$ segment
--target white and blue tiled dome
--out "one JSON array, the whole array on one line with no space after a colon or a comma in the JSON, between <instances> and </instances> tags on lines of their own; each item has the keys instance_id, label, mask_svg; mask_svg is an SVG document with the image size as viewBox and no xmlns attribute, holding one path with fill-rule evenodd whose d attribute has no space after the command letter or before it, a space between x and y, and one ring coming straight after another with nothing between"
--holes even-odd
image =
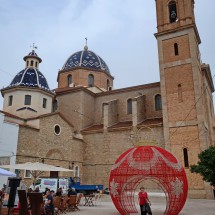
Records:
<instances>
[{"instance_id":1,"label":"white and blue tiled dome","mask_svg":"<svg viewBox=\"0 0 215 215\"><path fill-rule=\"evenodd\" d=\"M91 69L95 69L102 70L110 74L109 68L103 59L93 52L88 50L88 47L86 46L85 45L84 50L80 51L77 52L71 55L67 60L62 69L63 70L74 69L72 68L82 67Z\"/></svg>"},{"instance_id":2,"label":"white and blue tiled dome","mask_svg":"<svg viewBox=\"0 0 215 215\"><path fill-rule=\"evenodd\" d=\"M43 74L39 71L38 66L38 65L42 60L38 56L34 50L32 50L28 55L23 58L26 62L26 68L20 71L14 78L8 87L5 88L7 88L18 87L16 86L35 88L39 88L45 91L47 91L51 93L53 93L50 89L48 85L47 81Z\"/></svg>"},{"instance_id":3,"label":"white and blue tiled dome","mask_svg":"<svg viewBox=\"0 0 215 215\"><path fill-rule=\"evenodd\" d=\"M46 79L44 76L38 69L34 68L28 68L28 67L18 73L14 78L8 87L14 87L18 86L29 87L41 88L43 90L51 92L50 88L49 87Z\"/></svg>"}]
</instances>

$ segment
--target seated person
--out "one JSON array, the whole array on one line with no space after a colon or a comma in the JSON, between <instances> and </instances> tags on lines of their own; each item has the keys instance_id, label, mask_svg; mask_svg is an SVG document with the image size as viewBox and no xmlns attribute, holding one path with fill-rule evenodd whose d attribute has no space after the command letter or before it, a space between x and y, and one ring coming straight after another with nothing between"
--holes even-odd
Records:
<instances>
[{"instance_id":1,"label":"seated person","mask_svg":"<svg viewBox=\"0 0 215 215\"><path fill-rule=\"evenodd\" d=\"M40 192L39 187L36 187L35 191L33 192Z\"/></svg>"},{"instance_id":2,"label":"seated person","mask_svg":"<svg viewBox=\"0 0 215 215\"><path fill-rule=\"evenodd\" d=\"M58 188L56 192L56 196L62 196L63 192L62 193L62 188Z\"/></svg>"},{"instance_id":3,"label":"seated person","mask_svg":"<svg viewBox=\"0 0 215 215\"><path fill-rule=\"evenodd\" d=\"M74 187L70 189L68 193L68 197L71 195L77 195L77 192Z\"/></svg>"},{"instance_id":4,"label":"seated person","mask_svg":"<svg viewBox=\"0 0 215 215\"><path fill-rule=\"evenodd\" d=\"M47 192L46 190L45 204L45 210L46 210L50 209L52 213L52 215L54 215L54 211L53 196L52 197L51 192L48 190Z\"/></svg>"},{"instance_id":5,"label":"seated person","mask_svg":"<svg viewBox=\"0 0 215 215\"><path fill-rule=\"evenodd\" d=\"M5 193L4 194L4 189L3 187L0 191L0 200L2 200L3 201Z\"/></svg>"}]
</instances>

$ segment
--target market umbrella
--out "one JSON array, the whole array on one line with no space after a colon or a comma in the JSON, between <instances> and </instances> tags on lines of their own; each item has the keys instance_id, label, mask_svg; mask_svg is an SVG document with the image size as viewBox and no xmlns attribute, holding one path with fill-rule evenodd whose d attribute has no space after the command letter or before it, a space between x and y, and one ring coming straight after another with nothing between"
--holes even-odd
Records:
<instances>
[{"instance_id":1,"label":"market umbrella","mask_svg":"<svg viewBox=\"0 0 215 215\"><path fill-rule=\"evenodd\" d=\"M0 175L3 176L7 176L14 177L17 175L14 173L0 168Z\"/></svg>"},{"instance_id":2,"label":"market umbrella","mask_svg":"<svg viewBox=\"0 0 215 215\"><path fill-rule=\"evenodd\" d=\"M59 171L70 172L74 170L66 169L67 168L58 167L51 165L38 162L33 162L35 163L29 162L26 163L10 165L4 165L0 166L0 168L7 168L14 169L25 170L29 170L31 174L35 179L45 171Z\"/></svg>"}]
</instances>

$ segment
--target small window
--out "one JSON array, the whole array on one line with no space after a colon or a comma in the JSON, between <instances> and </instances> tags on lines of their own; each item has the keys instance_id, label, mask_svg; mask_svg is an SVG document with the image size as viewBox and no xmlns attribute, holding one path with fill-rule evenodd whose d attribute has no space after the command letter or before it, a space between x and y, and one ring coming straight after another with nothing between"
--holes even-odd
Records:
<instances>
[{"instance_id":1,"label":"small window","mask_svg":"<svg viewBox=\"0 0 215 215\"><path fill-rule=\"evenodd\" d=\"M104 116L104 108L105 104L103 102L102 107L102 119Z\"/></svg>"},{"instance_id":2,"label":"small window","mask_svg":"<svg viewBox=\"0 0 215 215\"><path fill-rule=\"evenodd\" d=\"M182 91L182 87L180 83L178 86L178 100L179 102L183 102Z\"/></svg>"},{"instance_id":3,"label":"small window","mask_svg":"<svg viewBox=\"0 0 215 215\"><path fill-rule=\"evenodd\" d=\"M59 125L55 125L54 127L54 131L56 135L60 135L61 131L61 129Z\"/></svg>"},{"instance_id":4,"label":"small window","mask_svg":"<svg viewBox=\"0 0 215 215\"><path fill-rule=\"evenodd\" d=\"M161 94L160 96L159 94L155 96L155 109L156 111L161 110L162 110L162 105Z\"/></svg>"},{"instance_id":5,"label":"small window","mask_svg":"<svg viewBox=\"0 0 215 215\"><path fill-rule=\"evenodd\" d=\"M108 79L107 81L107 90L109 90L110 85L110 81Z\"/></svg>"},{"instance_id":6,"label":"small window","mask_svg":"<svg viewBox=\"0 0 215 215\"><path fill-rule=\"evenodd\" d=\"M43 108L46 108L47 106L47 99L45 98L43 98Z\"/></svg>"},{"instance_id":7,"label":"small window","mask_svg":"<svg viewBox=\"0 0 215 215\"><path fill-rule=\"evenodd\" d=\"M127 114L132 114L132 99L128 99L127 102Z\"/></svg>"},{"instance_id":8,"label":"small window","mask_svg":"<svg viewBox=\"0 0 215 215\"><path fill-rule=\"evenodd\" d=\"M58 108L58 104L57 100L54 100L53 105L53 112L56 112Z\"/></svg>"},{"instance_id":9,"label":"small window","mask_svg":"<svg viewBox=\"0 0 215 215\"><path fill-rule=\"evenodd\" d=\"M71 83L72 85L72 75L71 74L67 76L67 84L69 88Z\"/></svg>"},{"instance_id":10,"label":"small window","mask_svg":"<svg viewBox=\"0 0 215 215\"><path fill-rule=\"evenodd\" d=\"M93 87L94 85L94 77L91 73L88 77L88 85L89 87Z\"/></svg>"},{"instance_id":11,"label":"small window","mask_svg":"<svg viewBox=\"0 0 215 215\"><path fill-rule=\"evenodd\" d=\"M79 177L79 167L77 166L75 166L75 177Z\"/></svg>"},{"instance_id":12,"label":"small window","mask_svg":"<svg viewBox=\"0 0 215 215\"><path fill-rule=\"evenodd\" d=\"M184 165L185 167L189 167L188 153L188 152L187 148L185 148L183 149L184 161Z\"/></svg>"},{"instance_id":13,"label":"small window","mask_svg":"<svg viewBox=\"0 0 215 215\"><path fill-rule=\"evenodd\" d=\"M29 61L27 61L27 68L29 65Z\"/></svg>"},{"instance_id":14,"label":"small window","mask_svg":"<svg viewBox=\"0 0 215 215\"><path fill-rule=\"evenodd\" d=\"M31 95L25 95L25 101L24 105L31 105Z\"/></svg>"},{"instance_id":15,"label":"small window","mask_svg":"<svg viewBox=\"0 0 215 215\"><path fill-rule=\"evenodd\" d=\"M31 178L32 177L31 172L30 170L25 170L24 174L24 178Z\"/></svg>"},{"instance_id":16,"label":"small window","mask_svg":"<svg viewBox=\"0 0 215 215\"><path fill-rule=\"evenodd\" d=\"M175 56L179 55L178 48L178 44L176 42L174 45L174 50Z\"/></svg>"},{"instance_id":17,"label":"small window","mask_svg":"<svg viewBox=\"0 0 215 215\"><path fill-rule=\"evenodd\" d=\"M33 66L33 60L31 60L31 62L30 66Z\"/></svg>"},{"instance_id":18,"label":"small window","mask_svg":"<svg viewBox=\"0 0 215 215\"><path fill-rule=\"evenodd\" d=\"M50 171L50 178L58 178L59 176L59 172L57 171Z\"/></svg>"},{"instance_id":19,"label":"small window","mask_svg":"<svg viewBox=\"0 0 215 215\"><path fill-rule=\"evenodd\" d=\"M9 95L8 106L12 106L13 100L13 96L11 95L10 97Z\"/></svg>"},{"instance_id":20,"label":"small window","mask_svg":"<svg viewBox=\"0 0 215 215\"><path fill-rule=\"evenodd\" d=\"M38 62L35 62L35 66L37 69L38 63Z\"/></svg>"},{"instance_id":21,"label":"small window","mask_svg":"<svg viewBox=\"0 0 215 215\"><path fill-rule=\"evenodd\" d=\"M176 2L175 1L171 1L168 6L169 8L169 17L170 23L177 22L178 18L177 17L177 11Z\"/></svg>"}]
</instances>

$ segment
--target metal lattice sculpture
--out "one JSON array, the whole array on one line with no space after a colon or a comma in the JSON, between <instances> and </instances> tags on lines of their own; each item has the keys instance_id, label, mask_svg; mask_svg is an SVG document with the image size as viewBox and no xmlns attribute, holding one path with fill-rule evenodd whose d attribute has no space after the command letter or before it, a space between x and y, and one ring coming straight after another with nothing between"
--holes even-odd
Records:
<instances>
[{"instance_id":1,"label":"metal lattice sculpture","mask_svg":"<svg viewBox=\"0 0 215 215\"><path fill-rule=\"evenodd\" d=\"M117 209L121 215L125 215L133 213L138 213L135 205L134 198L134 194L137 187L142 181L149 179L154 181L161 187L164 192L166 196L166 209L164 214L169 215L177 215L182 209L185 203L187 196L188 189L188 185L186 175L184 169L178 161L172 154L165 150L161 148L154 146L140 146L129 149L118 158L113 166L110 174L109 185L111 197L114 204Z\"/></svg>"}]
</instances>

